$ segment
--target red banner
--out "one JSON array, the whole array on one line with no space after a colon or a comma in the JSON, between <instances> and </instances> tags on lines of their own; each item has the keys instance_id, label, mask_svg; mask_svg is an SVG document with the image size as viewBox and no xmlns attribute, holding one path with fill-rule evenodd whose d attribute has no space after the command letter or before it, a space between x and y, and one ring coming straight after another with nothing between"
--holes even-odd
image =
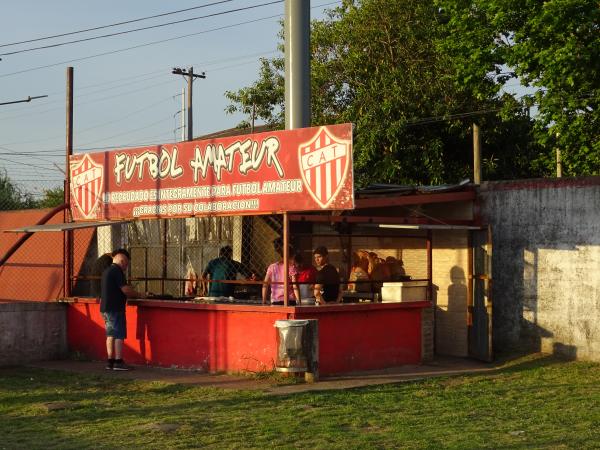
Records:
<instances>
[{"instance_id":1,"label":"red banner","mask_svg":"<svg viewBox=\"0 0 600 450\"><path fill-rule=\"evenodd\" d=\"M255 214L275 212L346 209L354 209L352 154L352 124L338 125L270 132L131 149L73 155L70 160L71 208L74 220L84 220L198 216L215 215Z\"/></svg>"}]
</instances>

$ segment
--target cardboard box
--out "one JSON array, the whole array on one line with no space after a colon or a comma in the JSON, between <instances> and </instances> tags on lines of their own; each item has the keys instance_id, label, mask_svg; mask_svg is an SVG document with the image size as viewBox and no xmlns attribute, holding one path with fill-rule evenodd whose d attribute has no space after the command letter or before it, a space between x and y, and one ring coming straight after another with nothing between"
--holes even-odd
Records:
<instances>
[{"instance_id":1,"label":"cardboard box","mask_svg":"<svg viewBox=\"0 0 600 450\"><path fill-rule=\"evenodd\" d=\"M428 281L405 281L403 282L384 282L381 291L382 302L396 302L419 301L423 301L427 300L427 293Z\"/></svg>"}]
</instances>

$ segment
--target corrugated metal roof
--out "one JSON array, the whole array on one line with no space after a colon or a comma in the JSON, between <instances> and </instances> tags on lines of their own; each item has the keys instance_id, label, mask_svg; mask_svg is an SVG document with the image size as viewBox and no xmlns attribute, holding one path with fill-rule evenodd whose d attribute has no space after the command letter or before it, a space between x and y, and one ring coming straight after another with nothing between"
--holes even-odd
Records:
<instances>
[{"instance_id":1,"label":"corrugated metal roof","mask_svg":"<svg viewBox=\"0 0 600 450\"><path fill-rule=\"evenodd\" d=\"M386 196L392 194L403 195L437 193L450 192L464 190L470 183L470 179L466 179L456 184L449 184L429 186L402 185L388 184L373 184L362 189L356 190L355 193L360 197L367 197Z\"/></svg>"}]
</instances>

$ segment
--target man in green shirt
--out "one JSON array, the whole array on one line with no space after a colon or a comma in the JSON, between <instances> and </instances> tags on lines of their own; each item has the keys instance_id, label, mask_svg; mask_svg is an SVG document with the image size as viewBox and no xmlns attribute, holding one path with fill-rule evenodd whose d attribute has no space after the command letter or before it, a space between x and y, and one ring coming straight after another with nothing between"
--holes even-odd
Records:
<instances>
[{"instance_id":1,"label":"man in green shirt","mask_svg":"<svg viewBox=\"0 0 600 450\"><path fill-rule=\"evenodd\" d=\"M221 283L217 281L210 281L211 280L235 280L238 273L248 277L252 276L251 272L239 262L232 259L233 251L230 245L220 248L219 257L210 261L203 273L203 278L209 281L209 287L208 295L212 297L217 297L221 296L228 297L233 296L235 284L231 283Z\"/></svg>"}]
</instances>

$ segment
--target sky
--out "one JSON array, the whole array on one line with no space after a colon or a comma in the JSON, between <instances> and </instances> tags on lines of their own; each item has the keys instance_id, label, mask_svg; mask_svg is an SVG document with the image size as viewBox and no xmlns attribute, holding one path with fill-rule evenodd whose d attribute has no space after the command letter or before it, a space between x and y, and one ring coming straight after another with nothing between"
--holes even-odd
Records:
<instances>
[{"instance_id":1,"label":"sky","mask_svg":"<svg viewBox=\"0 0 600 450\"><path fill-rule=\"evenodd\" d=\"M66 74L68 65L74 67L74 153L174 142L180 140L181 91L186 85L185 77L171 73L173 67L193 67L195 72L205 72L206 78L195 81L193 89L194 117L193 131L196 136L234 127L245 117L224 113L228 102L224 94L249 85L258 78L259 58L277 56L278 34L284 11L284 0L181 0L169 2L156 0L107 0L97 1L65 0L21 0L17 2L3 2L0 28L0 103L22 100L35 96L48 95L28 102L0 106L0 173L6 170L9 178L23 191L39 197L45 190L63 185L65 163L66 121ZM311 19L323 18L324 11L341 3L331 0L311 0ZM113 36L35 50L37 48L184 20L184 22ZM88 32L73 33L79 31L181 10L195 8L187 11ZM74 34L48 39L39 39L66 33Z\"/></svg>"}]
</instances>

